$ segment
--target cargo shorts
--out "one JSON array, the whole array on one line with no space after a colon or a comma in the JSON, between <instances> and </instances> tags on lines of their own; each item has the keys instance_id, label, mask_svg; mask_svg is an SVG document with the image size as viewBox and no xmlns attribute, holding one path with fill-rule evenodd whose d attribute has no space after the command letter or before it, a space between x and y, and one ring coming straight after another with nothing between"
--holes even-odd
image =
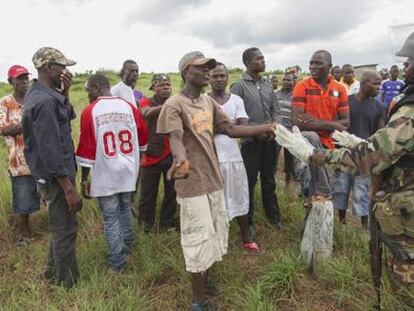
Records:
<instances>
[{"instance_id":1,"label":"cargo shorts","mask_svg":"<svg viewBox=\"0 0 414 311\"><path fill-rule=\"evenodd\" d=\"M203 272L210 268L214 262L223 260L221 259L227 252L229 225L224 194L223 190L214 191L200 196L185 198L178 197L177 200L180 205L180 214L181 242L187 271L193 273Z\"/></svg>"}]
</instances>

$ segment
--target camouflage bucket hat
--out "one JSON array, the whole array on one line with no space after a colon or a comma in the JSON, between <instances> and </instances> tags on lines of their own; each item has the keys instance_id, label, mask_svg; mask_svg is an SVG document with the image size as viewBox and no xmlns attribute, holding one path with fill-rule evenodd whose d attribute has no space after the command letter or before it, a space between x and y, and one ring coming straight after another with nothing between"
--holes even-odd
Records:
<instances>
[{"instance_id":1,"label":"camouflage bucket hat","mask_svg":"<svg viewBox=\"0 0 414 311\"><path fill-rule=\"evenodd\" d=\"M33 56L32 60L34 65L37 69L42 67L42 66L46 64L53 63L65 66L71 66L76 64L76 62L65 57L63 53L56 49L51 47L43 47L38 50L37 50Z\"/></svg>"},{"instance_id":2,"label":"camouflage bucket hat","mask_svg":"<svg viewBox=\"0 0 414 311\"><path fill-rule=\"evenodd\" d=\"M151 85L149 89L149 90L153 90L155 85L160 82L168 81L169 82L171 81L170 77L166 74L162 73L155 73L157 74L153 74L151 81Z\"/></svg>"}]
</instances>

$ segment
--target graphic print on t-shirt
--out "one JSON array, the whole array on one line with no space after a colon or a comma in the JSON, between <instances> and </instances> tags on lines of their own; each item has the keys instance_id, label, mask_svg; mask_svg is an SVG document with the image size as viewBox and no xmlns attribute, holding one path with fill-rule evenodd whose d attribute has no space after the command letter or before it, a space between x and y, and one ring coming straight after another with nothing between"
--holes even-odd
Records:
<instances>
[{"instance_id":1,"label":"graphic print on t-shirt","mask_svg":"<svg viewBox=\"0 0 414 311\"><path fill-rule=\"evenodd\" d=\"M135 186L138 175L140 157L139 152L147 143L147 133L143 119L137 108L133 105L118 97L99 97L96 101L91 104L82 112L81 123L81 133L78 148L76 154L77 161L80 166L92 168L91 196L98 197L111 195L117 193L135 191Z\"/></svg>"},{"instance_id":2,"label":"graphic print on t-shirt","mask_svg":"<svg viewBox=\"0 0 414 311\"><path fill-rule=\"evenodd\" d=\"M189 114L189 119L191 124L195 129L198 134L202 134L203 132L208 131L213 134L213 122L211 113L208 111L200 111L193 115Z\"/></svg>"}]
</instances>

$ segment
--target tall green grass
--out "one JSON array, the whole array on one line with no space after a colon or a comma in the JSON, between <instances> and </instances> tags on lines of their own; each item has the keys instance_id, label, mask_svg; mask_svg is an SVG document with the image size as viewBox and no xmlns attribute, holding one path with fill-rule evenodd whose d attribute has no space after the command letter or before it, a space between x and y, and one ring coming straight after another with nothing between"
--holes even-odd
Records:
<instances>
[{"instance_id":1,"label":"tall green grass","mask_svg":"<svg viewBox=\"0 0 414 311\"><path fill-rule=\"evenodd\" d=\"M121 274L115 273L108 269L106 261L106 246L102 231L101 215L95 200L84 201L83 210L79 213L78 256L81 278L78 285L70 290L45 284L39 279L45 259L48 241L47 213L44 207L32 219L35 236L34 240L27 248L18 248L14 243L18 234L15 227L16 220L11 211L11 194L9 178L7 171L7 153L4 143L0 142L0 310L188 310L191 297L189 276L186 272L178 233L163 233L145 234L139 227L135 228L138 242L127 270ZM221 289L221 295L212 299L221 310L273 311L278 310L370 310L376 299L371 283L367 236L357 225L340 226L335 224L335 242L334 257L326 263L319 279L311 277L299 261L299 243L304 211L294 189L279 185L282 176L278 173L278 197L282 212L282 217L288 228L286 232L275 231L267 223L261 206L260 189L258 184L255 202L256 206L257 240L264 252L261 256L252 256L244 253L239 247L240 233L236 223L231 223L228 254L212 268L211 275ZM83 87L86 75L78 75L74 80L70 96L78 115L88 103ZM384 310L402 310L403 306L400 301L392 296L389 285L385 278L384 295ZM137 87L150 97L149 85L150 74L142 74ZM179 74L172 74L173 88L176 93L181 84ZM72 123L74 140L76 145L79 130L79 118ZM10 86L2 84L0 88L0 97L10 92ZM231 83L240 77L240 72L234 71L230 79ZM113 73L107 73L114 84L119 78Z\"/></svg>"}]
</instances>

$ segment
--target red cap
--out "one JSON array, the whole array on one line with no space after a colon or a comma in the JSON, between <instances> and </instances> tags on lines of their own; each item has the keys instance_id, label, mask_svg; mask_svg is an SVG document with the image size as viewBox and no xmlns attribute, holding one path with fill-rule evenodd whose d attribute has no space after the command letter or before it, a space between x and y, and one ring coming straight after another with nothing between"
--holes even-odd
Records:
<instances>
[{"instance_id":1,"label":"red cap","mask_svg":"<svg viewBox=\"0 0 414 311\"><path fill-rule=\"evenodd\" d=\"M18 65L12 65L8 71L8 78L16 78L24 74L29 74L29 72L25 67Z\"/></svg>"}]
</instances>

